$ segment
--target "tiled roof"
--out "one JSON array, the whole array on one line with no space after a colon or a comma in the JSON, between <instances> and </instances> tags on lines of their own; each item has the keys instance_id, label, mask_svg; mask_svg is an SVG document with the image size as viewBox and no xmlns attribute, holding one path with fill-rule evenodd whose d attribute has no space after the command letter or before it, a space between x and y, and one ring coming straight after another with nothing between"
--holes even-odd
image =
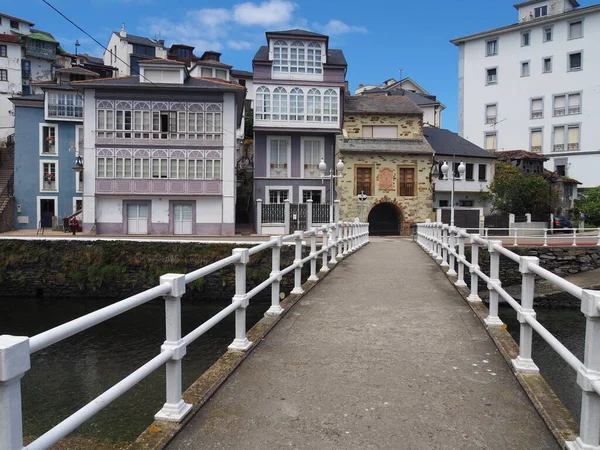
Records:
<instances>
[{"instance_id":1,"label":"tiled roof","mask_svg":"<svg viewBox=\"0 0 600 450\"><path fill-rule=\"evenodd\" d=\"M163 45L156 40L152 40L148 38L127 33L126 37L122 39L124 39L131 44L144 45L146 46L159 47ZM120 32L112 32L118 36L120 36Z\"/></svg>"},{"instance_id":2,"label":"tiled roof","mask_svg":"<svg viewBox=\"0 0 600 450\"><path fill-rule=\"evenodd\" d=\"M372 114L376 113L395 114L422 114L423 112L418 106L407 97L403 96L384 96L374 95L362 96L353 96L345 98L344 113L367 113Z\"/></svg>"},{"instance_id":3,"label":"tiled roof","mask_svg":"<svg viewBox=\"0 0 600 450\"><path fill-rule=\"evenodd\" d=\"M8 34L0 34L0 42L7 42L16 43L20 43L20 37L16 35Z\"/></svg>"},{"instance_id":4,"label":"tiled roof","mask_svg":"<svg viewBox=\"0 0 600 450\"><path fill-rule=\"evenodd\" d=\"M328 36L321 34L305 30L299 29L294 29L290 30L265 32L267 36L272 35L288 35L300 37L304 36L305 37L313 37L328 38Z\"/></svg>"},{"instance_id":5,"label":"tiled roof","mask_svg":"<svg viewBox=\"0 0 600 450\"><path fill-rule=\"evenodd\" d=\"M97 73L87 69L80 67L71 67L69 68L62 68L56 69L56 72L65 73L81 74L86 75L91 75L95 77L100 77Z\"/></svg>"},{"instance_id":6,"label":"tiled roof","mask_svg":"<svg viewBox=\"0 0 600 450\"><path fill-rule=\"evenodd\" d=\"M73 81L71 85L76 88L117 88L121 87L136 88L149 88L156 87L172 89L182 89L191 88L220 90L242 90L246 88L223 80L211 78L201 78L191 77L187 78L184 84L164 83L160 83L140 82L139 75L132 75L123 77L98 79L90 80Z\"/></svg>"},{"instance_id":7,"label":"tiled roof","mask_svg":"<svg viewBox=\"0 0 600 450\"><path fill-rule=\"evenodd\" d=\"M461 137L457 134L446 129L442 129L434 127L424 127L423 132L424 136L433 148L436 154L448 156L457 155L455 156L486 158L495 159L496 156L467 140Z\"/></svg>"},{"instance_id":8,"label":"tiled roof","mask_svg":"<svg viewBox=\"0 0 600 450\"><path fill-rule=\"evenodd\" d=\"M344 55L342 50L336 49L328 49L327 57L327 61L326 65L336 65L347 66L347 62ZM255 55L252 61L263 62L270 62L269 57L269 51L267 46L261 46Z\"/></svg>"},{"instance_id":9,"label":"tiled roof","mask_svg":"<svg viewBox=\"0 0 600 450\"><path fill-rule=\"evenodd\" d=\"M549 158L540 153L538 153L522 150L503 150L496 152L496 156L501 160L523 160L521 159L536 160L546 161L550 159Z\"/></svg>"},{"instance_id":10,"label":"tiled roof","mask_svg":"<svg viewBox=\"0 0 600 450\"><path fill-rule=\"evenodd\" d=\"M241 70L233 69L231 71L231 76L233 76L235 78L252 78L253 76L253 72Z\"/></svg>"},{"instance_id":11,"label":"tiled roof","mask_svg":"<svg viewBox=\"0 0 600 450\"><path fill-rule=\"evenodd\" d=\"M90 56L86 56L87 63L97 65L105 65L104 62L104 61L102 58Z\"/></svg>"},{"instance_id":12,"label":"tiled roof","mask_svg":"<svg viewBox=\"0 0 600 450\"><path fill-rule=\"evenodd\" d=\"M185 66L187 65L183 62L173 60L157 58L156 59L144 60L140 60L139 63L145 65L168 65L181 66Z\"/></svg>"},{"instance_id":13,"label":"tiled roof","mask_svg":"<svg viewBox=\"0 0 600 450\"><path fill-rule=\"evenodd\" d=\"M59 84L55 81L51 80L47 80L45 81L41 81L33 82L29 83L34 86L39 87L43 89L62 90L73 90L73 86L72 88L69 84Z\"/></svg>"},{"instance_id":14,"label":"tiled roof","mask_svg":"<svg viewBox=\"0 0 600 450\"><path fill-rule=\"evenodd\" d=\"M13 97L8 99L14 103L16 102L23 101L44 102L45 96L44 94L37 94L33 95L23 96Z\"/></svg>"}]
</instances>

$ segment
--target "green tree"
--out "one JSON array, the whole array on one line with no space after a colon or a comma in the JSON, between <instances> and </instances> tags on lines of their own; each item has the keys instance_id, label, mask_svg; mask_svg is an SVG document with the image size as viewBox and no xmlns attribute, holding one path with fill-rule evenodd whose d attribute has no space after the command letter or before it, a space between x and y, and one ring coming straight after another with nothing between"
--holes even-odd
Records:
<instances>
[{"instance_id":1,"label":"green tree","mask_svg":"<svg viewBox=\"0 0 600 450\"><path fill-rule=\"evenodd\" d=\"M585 214L585 219L586 223L590 223L596 225L600 225L600 186L583 191L575 201L575 208L576 217L577 219L582 212Z\"/></svg>"},{"instance_id":2,"label":"green tree","mask_svg":"<svg viewBox=\"0 0 600 450\"><path fill-rule=\"evenodd\" d=\"M547 179L537 174L527 174L505 162L500 161L496 163L494 180L491 184L489 193L482 194L483 198L491 202L492 210L507 214L523 215L529 213L535 216L543 215L554 209L558 199L558 193L551 188Z\"/></svg>"}]
</instances>

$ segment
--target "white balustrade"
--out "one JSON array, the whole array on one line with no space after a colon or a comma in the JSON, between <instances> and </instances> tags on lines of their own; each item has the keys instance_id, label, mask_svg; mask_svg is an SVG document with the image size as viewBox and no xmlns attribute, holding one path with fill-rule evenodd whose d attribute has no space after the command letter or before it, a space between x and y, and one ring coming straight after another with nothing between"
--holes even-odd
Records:
<instances>
[{"instance_id":1,"label":"white balustrade","mask_svg":"<svg viewBox=\"0 0 600 450\"><path fill-rule=\"evenodd\" d=\"M294 272L294 294L302 294L302 264L310 263L310 281L317 281L321 278L316 274L317 262L322 259L322 266L320 271L323 275L347 255L368 243L368 224L336 222L304 232L299 231L292 235L274 237L251 248L235 248L231 255L187 274L167 274L160 277L159 285L140 293L31 337L0 335L0 450L23 450L23 421L20 380L30 368L31 354L99 324L122 313L162 296L165 301L166 338L158 355L29 444L26 450L40 450L49 448L159 368L166 366L166 400L162 408L155 416L156 420L181 422L192 408L182 400L182 360L185 356L187 347L231 314L235 313L235 339L228 348L233 351L247 351L254 345L247 339L246 320L246 310L252 298L271 285L271 305L265 315L281 315L284 311L280 304L280 286L283 276ZM231 304L183 337L181 325L181 299L187 284L228 266L235 265L235 293ZM250 291L246 293L246 274L250 256L268 249L272 250L272 269L268 278ZM281 249L288 241L294 241L295 255L293 264L281 270ZM305 237L310 238L310 253L303 260L302 251ZM317 235L322 235L322 247L317 251Z\"/></svg>"},{"instance_id":2,"label":"white balustrade","mask_svg":"<svg viewBox=\"0 0 600 450\"><path fill-rule=\"evenodd\" d=\"M504 325L498 316L498 300L500 295L516 312L520 324L519 355L511 362L516 372L539 372L532 353L533 331L543 339L578 373L575 381L582 389L580 436L574 441L565 443L569 450L600 450L600 291L582 289L577 286L539 266L539 258L518 255L504 247L500 236L492 236L489 229L484 229L484 235L471 234L443 223L428 223L417 224L417 243L444 267L448 267L447 274L457 276L456 285L462 278L461 265L466 265L471 275L468 302L481 302L478 292L479 280L486 282L489 293L489 306L488 315L484 320L488 327L496 327ZM537 321L533 303L535 294L535 276L540 277L581 300L581 310L586 318L586 331L584 361L582 362L541 324ZM500 254L518 263L521 276L521 304L503 289L499 278L500 268ZM564 237L549 236L548 229L539 229L536 244L545 247L558 243L571 246L582 245L593 246L600 245L600 236L578 236L574 229L568 243ZM478 263L481 248L487 249L490 259L490 270L489 275L482 272ZM529 240L533 236L525 236L512 228L512 234L508 238L512 245ZM471 249L471 261L464 257L464 244L468 239ZM458 273L453 273L454 261L458 261ZM458 240L458 252L455 244Z\"/></svg>"}]
</instances>

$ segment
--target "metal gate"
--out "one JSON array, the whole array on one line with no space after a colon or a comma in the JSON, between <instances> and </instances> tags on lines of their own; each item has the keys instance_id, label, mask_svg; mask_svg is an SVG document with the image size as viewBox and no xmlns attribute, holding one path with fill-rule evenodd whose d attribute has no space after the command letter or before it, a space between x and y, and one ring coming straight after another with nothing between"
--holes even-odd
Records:
<instances>
[{"instance_id":1,"label":"metal gate","mask_svg":"<svg viewBox=\"0 0 600 450\"><path fill-rule=\"evenodd\" d=\"M455 208L454 212L454 216L455 226L466 229L469 232L477 233L479 228L480 209L461 209ZM442 222L445 223L450 224L451 210L443 208L441 214Z\"/></svg>"},{"instance_id":2,"label":"metal gate","mask_svg":"<svg viewBox=\"0 0 600 450\"><path fill-rule=\"evenodd\" d=\"M305 231L307 228L307 203L295 204L290 204L290 233L294 233L295 231L300 230Z\"/></svg>"}]
</instances>

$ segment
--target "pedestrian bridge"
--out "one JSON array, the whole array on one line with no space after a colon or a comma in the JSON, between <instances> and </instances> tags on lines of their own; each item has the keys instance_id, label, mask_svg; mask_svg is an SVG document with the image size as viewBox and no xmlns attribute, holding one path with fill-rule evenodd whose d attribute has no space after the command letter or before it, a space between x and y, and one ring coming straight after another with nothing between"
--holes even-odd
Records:
<instances>
[{"instance_id":1,"label":"pedestrian bridge","mask_svg":"<svg viewBox=\"0 0 600 450\"><path fill-rule=\"evenodd\" d=\"M158 287L31 338L0 336L0 449L46 449L149 374L166 364L167 376L166 401L155 421L130 448L217 449L281 448L356 449L558 449L566 445L572 449L600 449L600 416L598 406L598 347L600 336L597 322L600 293L565 285L567 291L579 296L588 321L585 360L581 363L536 322L533 310L533 273L561 284L560 277L546 274L532 259L520 259L523 276L522 304L511 304L520 313L521 341L518 349L502 346L505 331L497 316L498 296L506 296L498 279L498 253L510 254L499 241L490 241L443 224L419 225L417 244L410 239L372 238L369 244L365 224L333 224L306 232L277 238L248 249L237 249L232 256L186 275L164 275ZM18 380L28 369L28 355L159 295L166 299L167 338L158 356L26 447L22 445ZM185 284L230 264L236 266L236 292L232 305L187 335L181 336L179 306ZM583 390L582 422L579 438L577 427L556 403L552 393L545 393L531 353L532 330L543 336L577 372L572 378ZM218 365L233 370L213 371L182 394L181 363L186 347L229 313L236 314L236 338ZM265 282L246 293L245 268L249 256L260 251L273 251L273 270ZM264 288L272 288L272 304L263 323L246 332L244 310L255 294ZM287 268L280 268L279 250L287 241L296 246L296 260ZM279 281L287 274L294 273L295 287L289 298L279 304ZM489 276L477 266L477 252L489 250L492 262ZM477 293L479 280L486 281L490 296L490 310L484 307ZM310 264L310 278L302 284L301 265ZM472 261L465 258L465 244L471 244ZM464 281L465 267L472 276L469 289ZM302 251L304 245L311 248L306 257Z\"/></svg>"}]
</instances>

